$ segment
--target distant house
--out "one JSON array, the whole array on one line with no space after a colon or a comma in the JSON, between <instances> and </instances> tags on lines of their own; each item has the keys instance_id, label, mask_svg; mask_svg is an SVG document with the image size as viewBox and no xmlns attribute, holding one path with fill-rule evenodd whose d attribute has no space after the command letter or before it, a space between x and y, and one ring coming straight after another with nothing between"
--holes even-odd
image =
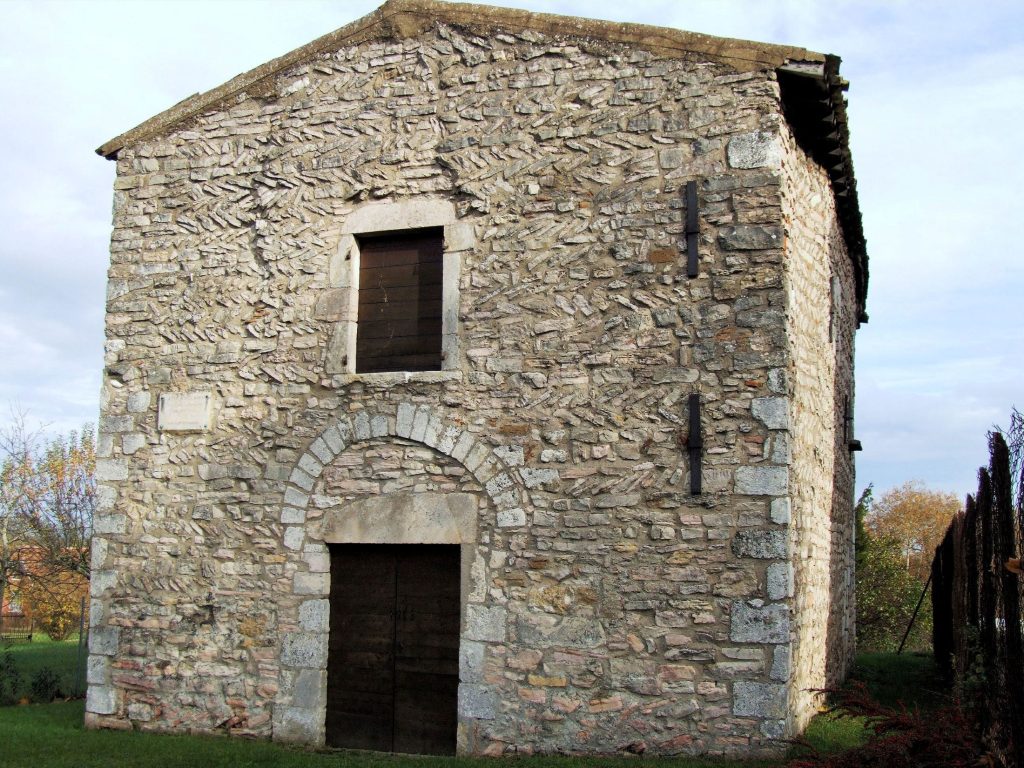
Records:
<instances>
[{"instance_id":1,"label":"distant house","mask_svg":"<svg viewBox=\"0 0 1024 768\"><path fill-rule=\"evenodd\" d=\"M88 726L188 732L223 730L281 740L395 751L497 755L509 753L750 753L775 751L808 723L819 689L843 679L853 654L853 336L864 315L867 272L838 58L799 49L662 29L427 0L391 0L372 14L204 94L194 96L99 148L116 163L92 585Z\"/></svg>"}]
</instances>

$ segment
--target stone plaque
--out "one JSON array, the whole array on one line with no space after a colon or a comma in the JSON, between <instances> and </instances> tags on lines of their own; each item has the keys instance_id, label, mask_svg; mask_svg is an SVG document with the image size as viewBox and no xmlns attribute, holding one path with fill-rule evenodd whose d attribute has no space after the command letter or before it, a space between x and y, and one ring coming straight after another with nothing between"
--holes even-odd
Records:
<instances>
[{"instance_id":1,"label":"stone plaque","mask_svg":"<svg viewBox=\"0 0 1024 768\"><path fill-rule=\"evenodd\" d=\"M212 408L212 399L210 393L164 393L159 398L158 428L163 431L206 431L211 428Z\"/></svg>"}]
</instances>

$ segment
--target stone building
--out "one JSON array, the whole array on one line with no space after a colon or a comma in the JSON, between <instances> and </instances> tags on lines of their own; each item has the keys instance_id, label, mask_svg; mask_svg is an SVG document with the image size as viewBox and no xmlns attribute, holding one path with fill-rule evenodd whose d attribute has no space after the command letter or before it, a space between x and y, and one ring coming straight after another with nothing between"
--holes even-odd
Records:
<instances>
[{"instance_id":1,"label":"stone building","mask_svg":"<svg viewBox=\"0 0 1024 768\"><path fill-rule=\"evenodd\" d=\"M87 724L92 727L244 734L280 740L413 752L736 753L770 751L803 728L814 709L812 690L841 680L852 656L853 334L864 316L867 269L836 56L664 29L423 0L391 0L374 13L156 116L97 150L116 163L94 546Z\"/></svg>"}]
</instances>

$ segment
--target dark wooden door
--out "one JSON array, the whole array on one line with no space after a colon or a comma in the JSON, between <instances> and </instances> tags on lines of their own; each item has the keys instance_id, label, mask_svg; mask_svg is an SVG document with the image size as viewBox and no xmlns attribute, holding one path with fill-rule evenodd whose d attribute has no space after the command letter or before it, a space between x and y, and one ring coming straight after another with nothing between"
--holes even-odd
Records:
<instances>
[{"instance_id":1,"label":"dark wooden door","mask_svg":"<svg viewBox=\"0 0 1024 768\"><path fill-rule=\"evenodd\" d=\"M332 746L423 754L455 754L458 666L460 559L457 545L331 545L331 607L327 691L326 741Z\"/></svg>"}]
</instances>

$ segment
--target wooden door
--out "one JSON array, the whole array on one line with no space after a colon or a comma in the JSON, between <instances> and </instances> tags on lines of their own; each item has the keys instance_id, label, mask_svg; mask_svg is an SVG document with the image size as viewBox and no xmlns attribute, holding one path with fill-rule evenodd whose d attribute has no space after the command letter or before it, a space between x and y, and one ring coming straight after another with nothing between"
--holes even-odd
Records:
<instances>
[{"instance_id":1,"label":"wooden door","mask_svg":"<svg viewBox=\"0 0 1024 768\"><path fill-rule=\"evenodd\" d=\"M423 754L455 754L458 669L460 562L458 545L331 545L331 607L327 689L327 743L332 746Z\"/></svg>"}]
</instances>

